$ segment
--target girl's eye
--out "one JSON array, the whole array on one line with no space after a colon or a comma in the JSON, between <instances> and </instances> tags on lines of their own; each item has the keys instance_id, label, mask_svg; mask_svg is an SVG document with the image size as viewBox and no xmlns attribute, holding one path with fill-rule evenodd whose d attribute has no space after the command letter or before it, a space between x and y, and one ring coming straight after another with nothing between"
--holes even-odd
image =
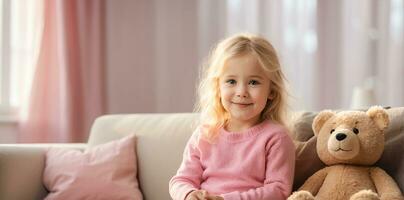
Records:
<instances>
[{"instance_id":1,"label":"girl's eye","mask_svg":"<svg viewBox=\"0 0 404 200\"><path fill-rule=\"evenodd\" d=\"M353 132L356 134L360 133L358 132L360 131L356 128L353 128Z\"/></svg>"},{"instance_id":2,"label":"girl's eye","mask_svg":"<svg viewBox=\"0 0 404 200\"><path fill-rule=\"evenodd\" d=\"M259 85L260 83L259 82L255 80L252 80L248 83L251 85Z\"/></svg>"},{"instance_id":3,"label":"girl's eye","mask_svg":"<svg viewBox=\"0 0 404 200\"><path fill-rule=\"evenodd\" d=\"M233 79L230 79L225 82L232 85L236 83L237 82Z\"/></svg>"},{"instance_id":4,"label":"girl's eye","mask_svg":"<svg viewBox=\"0 0 404 200\"><path fill-rule=\"evenodd\" d=\"M330 132L331 135L335 130L336 129L332 129Z\"/></svg>"}]
</instances>

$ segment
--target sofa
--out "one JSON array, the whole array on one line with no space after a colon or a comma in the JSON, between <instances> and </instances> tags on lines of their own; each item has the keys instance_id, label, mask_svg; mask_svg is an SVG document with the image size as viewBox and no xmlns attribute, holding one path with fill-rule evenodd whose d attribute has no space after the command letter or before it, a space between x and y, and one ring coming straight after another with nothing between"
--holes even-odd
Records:
<instances>
[{"instance_id":1,"label":"sofa","mask_svg":"<svg viewBox=\"0 0 404 200\"><path fill-rule=\"evenodd\" d=\"M0 144L0 200L25 200L42 199L47 195L47 191L42 182L42 178L45 164L46 148L53 147L71 148L83 150L92 147L133 134L136 138L136 148L138 177L139 185L145 200L166 200L171 199L168 192L168 182L175 173L180 164L185 144L195 128L198 114L192 113L173 113L169 114L130 114L108 115L102 116L96 119L91 129L90 135L87 143L77 144ZM311 128L311 123L317 112L294 112L290 118L289 125L291 136L295 141L296 149L296 167L294 189L298 188L304 181L308 177L323 166L316 153L315 147L316 141ZM396 181L402 190L404 187L404 106L387 109L391 122L386 134L386 144L384 153L377 165L386 170Z\"/></svg>"}]
</instances>

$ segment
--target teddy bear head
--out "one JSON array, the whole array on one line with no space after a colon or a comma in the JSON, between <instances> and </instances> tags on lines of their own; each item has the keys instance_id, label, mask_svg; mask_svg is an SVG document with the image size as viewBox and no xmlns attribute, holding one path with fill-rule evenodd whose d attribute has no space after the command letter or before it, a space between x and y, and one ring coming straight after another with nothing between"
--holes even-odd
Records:
<instances>
[{"instance_id":1,"label":"teddy bear head","mask_svg":"<svg viewBox=\"0 0 404 200\"><path fill-rule=\"evenodd\" d=\"M317 137L317 152L320 158L326 165L341 164L368 165L372 165L380 159L384 149L384 129L386 129L389 123L389 117L385 110L379 106L375 106L370 108L367 112L359 111L345 111L337 113L327 110L320 112L314 119L312 127L314 132Z\"/></svg>"}]
</instances>

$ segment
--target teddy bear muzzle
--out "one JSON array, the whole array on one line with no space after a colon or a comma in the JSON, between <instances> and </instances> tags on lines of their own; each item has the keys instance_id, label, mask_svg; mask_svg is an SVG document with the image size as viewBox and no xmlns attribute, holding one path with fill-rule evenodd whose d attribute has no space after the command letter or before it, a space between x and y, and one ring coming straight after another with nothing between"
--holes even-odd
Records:
<instances>
[{"instance_id":1,"label":"teddy bear muzzle","mask_svg":"<svg viewBox=\"0 0 404 200\"><path fill-rule=\"evenodd\" d=\"M359 149L360 145L359 143L359 139L356 134L353 133L347 129L341 129L343 130L334 131L330 136L328 139L328 150L331 155L338 159L351 159L358 155L359 153Z\"/></svg>"}]
</instances>

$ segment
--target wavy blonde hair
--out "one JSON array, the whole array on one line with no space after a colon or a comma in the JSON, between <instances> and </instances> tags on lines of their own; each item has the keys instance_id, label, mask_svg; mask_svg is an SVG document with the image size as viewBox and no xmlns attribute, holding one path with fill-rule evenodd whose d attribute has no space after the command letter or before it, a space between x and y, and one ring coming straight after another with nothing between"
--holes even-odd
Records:
<instances>
[{"instance_id":1,"label":"wavy blonde hair","mask_svg":"<svg viewBox=\"0 0 404 200\"><path fill-rule=\"evenodd\" d=\"M218 130L225 125L230 117L222 105L220 97L219 80L225 64L228 59L239 56L249 54L256 58L270 80L270 94L273 98L269 100L261 113L261 120L268 119L276 122L285 126L285 119L287 112L287 94L285 84L285 77L282 71L276 51L270 43L264 38L256 35L246 34L239 34L228 38L218 43L216 47L211 51L207 61L202 67L201 80L198 89L198 99L194 110L201 113L199 124L202 129L201 137L211 142L215 139L219 132Z\"/></svg>"}]
</instances>

